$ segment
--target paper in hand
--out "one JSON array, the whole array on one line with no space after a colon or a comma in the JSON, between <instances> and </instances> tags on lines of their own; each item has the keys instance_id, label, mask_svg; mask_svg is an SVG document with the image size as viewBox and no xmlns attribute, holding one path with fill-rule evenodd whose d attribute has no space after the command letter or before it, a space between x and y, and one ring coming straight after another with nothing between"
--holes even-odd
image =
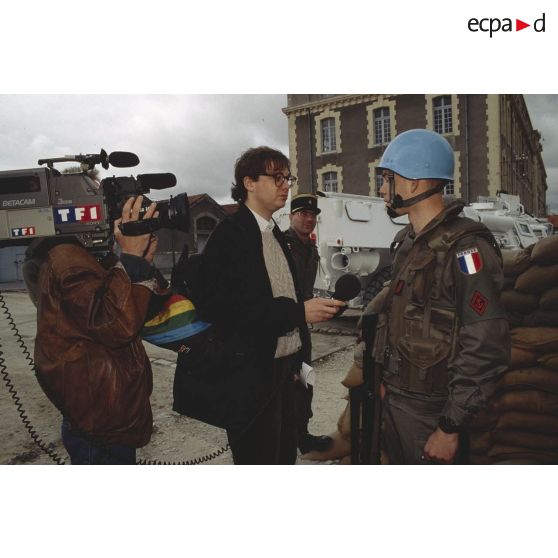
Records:
<instances>
[{"instance_id":1,"label":"paper in hand","mask_svg":"<svg viewBox=\"0 0 558 558\"><path fill-rule=\"evenodd\" d=\"M315 385L315 380L316 374L314 370L311 366L304 362L303 361L300 373L300 379L304 386L308 389L308 385Z\"/></svg>"}]
</instances>

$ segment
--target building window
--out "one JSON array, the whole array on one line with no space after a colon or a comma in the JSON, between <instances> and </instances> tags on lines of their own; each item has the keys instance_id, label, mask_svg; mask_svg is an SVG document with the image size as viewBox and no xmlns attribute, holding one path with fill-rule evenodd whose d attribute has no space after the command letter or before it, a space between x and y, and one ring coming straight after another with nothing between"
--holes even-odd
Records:
<instances>
[{"instance_id":1,"label":"building window","mask_svg":"<svg viewBox=\"0 0 558 558\"><path fill-rule=\"evenodd\" d=\"M433 99L434 111L434 131L440 134L447 134L453 132L452 111L451 96L440 96Z\"/></svg>"},{"instance_id":2,"label":"building window","mask_svg":"<svg viewBox=\"0 0 558 558\"><path fill-rule=\"evenodd\" d=\"M443 193L443 195L449 196L451 195L452 197L455 193L454 181L449 181L444 188Z\"/></svg>"},{"instance_id":3,"label":"building window","mask_svg":"<svg viewBox=\"0 0 558 558\"><path fill-rule=\"evenodd\" d=\"M322 176L322 188L324 192L337 192L338 186L337 172L325 172Z\"/></svg>"},{"instance_id":4,"label":"building window","mask_svg":"<svg viewBox=\"0 0 558 558\"><path fill-rule=\"evenodd\" d=\"M375 194L377 197L381 197L380 190L383 184L383 176L382 171L378 169L376 173L375 180Z\"/></svg>"},{"instance_id":5,"label":"building window","mask_svg":"<svg viewBox=\"0 0 558 558\"><path fill-rule=\"evenodd\" d=\"M196 221L196 245L197 253L201 253L205 246L209 237L217 225L217 221L213 218L209 216L200 216Z\"/></svg>"},{"instance_id":6,"label":"building window","mask_svg":"<svg viewBox=\"0 0 558 558\"><path fill-rule=\"evenodd\" d=\"M381 144L389 143L391 139L390 111L388 107L383 107L378 109L374 110L374 136L376 145Z\"/></svg>"},{"instance_id":7,"label":"building window","mask_svg":"<svg viewBox=\"0 0 558 558\"><path fill-rule=\"evenodd\" d=\"M321 121L322 148L323 153L329 152L336 151L336 140L335 119L332 117L326 118Z\"/></svg>"}]
</instances>

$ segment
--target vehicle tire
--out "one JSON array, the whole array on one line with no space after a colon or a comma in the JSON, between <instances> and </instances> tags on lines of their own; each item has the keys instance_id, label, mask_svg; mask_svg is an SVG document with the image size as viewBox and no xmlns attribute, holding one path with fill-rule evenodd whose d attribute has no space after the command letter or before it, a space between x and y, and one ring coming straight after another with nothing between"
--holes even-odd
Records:
<instances>
[{"instance_id":1,"label":"vehicle tire","mask_svg":"<svg viewBox=\"0 0 558 558\"><path fill-rule=\"evenodd\" d=\"M363 308L365 308L374 297L379 293L382 288L383 284L390 279L391 275L391 266L387 266L382 269L373 275L364 292L363 297Z\"/></svg>"}]
</instances>

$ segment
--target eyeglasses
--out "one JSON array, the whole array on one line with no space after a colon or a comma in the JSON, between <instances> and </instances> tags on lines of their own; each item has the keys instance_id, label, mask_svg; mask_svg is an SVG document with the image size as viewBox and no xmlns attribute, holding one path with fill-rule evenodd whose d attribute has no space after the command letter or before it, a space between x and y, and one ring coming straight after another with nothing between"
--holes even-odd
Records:
<instances>
[{"instance_id":1,"label":"eyeglasses","mask_svg":"<svg viewBox=\"0 0 558 558\"><path fill-rule=\"evenodd\" d=\"M274 178L276 187L279 188L286 182L287 182L289 188L293 187L297 179L295 176L290 175L286 176L281 173L271 174L265 173L261 173L256 176L266 176Z\"/></svg>"}]
</instances>

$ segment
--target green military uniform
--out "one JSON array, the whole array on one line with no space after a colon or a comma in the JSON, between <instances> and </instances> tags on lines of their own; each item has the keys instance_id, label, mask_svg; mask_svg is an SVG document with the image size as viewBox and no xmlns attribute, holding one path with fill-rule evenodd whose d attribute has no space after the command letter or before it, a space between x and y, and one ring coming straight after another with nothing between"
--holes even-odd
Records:
<instances>
[{"instance_id":1,"label":"green military uniform","mask_svg":"<svg viewBox=\"0 0 558 558\"><path fill-rule=\"evenodd\" d=\"M511 350L508 324L500 296L503 280L501 256L488 229L482 224L458 216L464 204L455 201L415 236L411 224L398 233L392 246L394 257L391 283L386 298L381 306L373 353L376 364L381 368L387 391L383 404L383 441L391 463L420 463L426 441L438 426L440 418L464 432L472 419L486 403L493 391L497 377L507 369Z\"/></svg>"},{"instance_id":2,"label":"green military uniform","mask_svg":"<svg viewBox=\"0 0 558 558\"><path fill-rule=\"evenodd\" d=\"M303 243L293 229L289 228L285 233L295 265L295 270L299 286L302 292L303 299L307 300L313 297L313 289L318 267L319 257L316 245L313 242Z\"/></svg>"},{"instance_id":3,"label":"green military uniform","mask_svg":"<svg viewBox=\"0 0 558 558\"><path fill-rule=\"evenodd\" d=\"M297 284L305 301L313 297L313 289L318 267L319 257L316 245L312 242L303 242L291 226L285 233L294 263ZM302 454L315 449L319 450L325 449L332 440L322 436L311 436L308 431L308 424L313 415L311 405L313 397L313 386L305 387L299 380L295 385L295 409L297 429L298 444ZM291 215L301 211L309 211L317 215L322 211L318 207L318 198L312 194L304 193L293 197L290 205ZM307 342L307 349L303 354L303 361L310 365L311 361L311 343Z\"/></svg>"},{"instance_id":4,"label":"green military uniform","mask_svg":"<svg viewBox=\"0 0 558 558\"><path fill-rule=\"evenodd\" d=\"M303 296L303 300L307 300L313 297L313 288L315 280L319 258L317 247L312 243L303 243L291 227L285 233L291 252L294 261L295 271L297 278L297 283L301 290ZM308 434L308 424L313 415L311 405L313 397L313 387L309 384L307 389L301 382L296 382L295 387L295 396L297 431L299 441ZM309 342L307 354L303 354L303 361L309 364L311 363L311 345Z\"/></svg>"}]
</instances>

